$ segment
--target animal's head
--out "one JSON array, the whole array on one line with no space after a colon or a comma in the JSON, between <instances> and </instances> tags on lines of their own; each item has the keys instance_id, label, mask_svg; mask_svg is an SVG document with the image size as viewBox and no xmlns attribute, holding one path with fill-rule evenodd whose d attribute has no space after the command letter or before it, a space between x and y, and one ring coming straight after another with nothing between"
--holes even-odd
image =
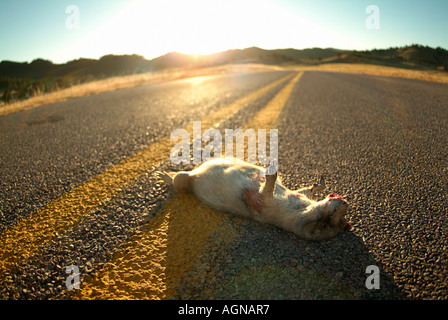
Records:
<instances>
[{"instance_id":1,"label":"animal's head","mask_svg":"<svg viewBox=\"0 0 448 320\"><path fill-rule=\"evenodd\" d=\"M332 219L338 220L338 218L343 218L349 206L348 202L341 196L335 193L331 193L323 200L324 204L323 205L326 212L331 216L332 216Z\"/></svg>"},{"instance_id":2,"label":"animal's head","mask_svg":"<svg viewBox=\"0 0 448 320\"><path fill-rule=\"evenodd\" d=\"M327 240L332 238L346 230L351 228L351 224L345 220L345 216L349 206L348 202L341 196L335 193L331 193L323 201L317 202L312 211L308 213L316 217L307 221L304 225L302 230L303 230L307 238L315 240Z\"/></svg>"},{"instance_id":3,"label":"animal's head","mask_svg":"<svg viewBox=\"0 0 448 320\"><path fill-rule=\"evenodd\" d=\"M306 198L299 201L288 201L289 205L286 211L291 210L304 215L303 218L297 220L296 224L291 230L299 235L312 240L327 240L334 237L347 229L351 229L351 225L345 219L345 215L349 206L348 202L341 196L335 193L332 193L323 200L319 202L312 201ZM272 175L266 175L266 181L263 185L261 194L265 202L272 197L277 177L276 173ZM300 207L305 204L306 208Z\"/></svg>"}]
</instances>

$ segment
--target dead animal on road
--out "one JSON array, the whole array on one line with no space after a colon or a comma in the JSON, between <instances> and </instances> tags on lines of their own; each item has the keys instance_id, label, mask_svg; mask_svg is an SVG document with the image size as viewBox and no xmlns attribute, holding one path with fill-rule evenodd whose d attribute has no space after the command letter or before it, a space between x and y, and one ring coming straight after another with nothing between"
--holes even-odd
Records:
<instances>
[{"instance_id":1,"label":"dead animal on road","mask_svg":"<svg viewBox=\"0 0 448 320\"><path fill-rule=\"evenodd\" d=\"M180 171L173 176L165 172L156 172L167 183L173 186L176 192L191 192L202 202L212 208L256 220L260 222L274 225L306 239L317 240L327 240L336 236L352 226L344 218L349 206L347 201L340 195L331 192L323 201L316 201L309 199L314 193L325 190L325 183L323 177L311 186L295 190L289 190L282 184L276 173L271 175L267 174L264 168L233 158L222 158L210 160L204 163L190 172Z\"/></svg>"}]
</instances>

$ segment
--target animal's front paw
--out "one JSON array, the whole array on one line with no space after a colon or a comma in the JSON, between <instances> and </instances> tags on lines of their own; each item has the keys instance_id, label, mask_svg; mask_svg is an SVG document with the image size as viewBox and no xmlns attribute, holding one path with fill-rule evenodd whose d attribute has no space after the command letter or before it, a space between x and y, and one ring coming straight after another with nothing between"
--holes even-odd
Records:
<instances>
[{"instance_id":1,"label":"animal's front paw","mask_svg":"<svg viewBox=\"0 0 448 320\"><path fill-rule=\"evenodd\" d=\"M311 192L314 193L324 191L326 188L325 180L323 175L321 175L319 181L319 183L315 183L313 184Z\"/></svg>"}]
</instances>

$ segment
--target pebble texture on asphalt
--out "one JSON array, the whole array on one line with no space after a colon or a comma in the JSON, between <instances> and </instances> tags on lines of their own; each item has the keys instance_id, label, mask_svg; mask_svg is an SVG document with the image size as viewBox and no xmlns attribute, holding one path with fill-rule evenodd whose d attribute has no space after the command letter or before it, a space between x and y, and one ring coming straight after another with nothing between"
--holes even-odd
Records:
<instances>
[{"instance_id":1,"label":"pebble texture on asphalt","mask_svg":"<svg viewBox=\"0 0 448 320\"><path fill-rule=\"evenodd\" d=\"M349 217L354 229L324 243L307 241L274 227L220 213L214 213L226 227L217 229L231 233L233 241L225 241L228 235L212 232L190 271L180 277L172 299L448 299L447 175L448 161L447 131L448 123L448 90L446 85L402 79L318 72L306 72L299 81L277 122L279 133L279 174L287 187L294 189L314 183L319 174L325 174L327 190L315 197L320 199L332 191L345 196L350 203ZM65 290L66 266L75 265L80 268L81 282L99 271L140 228L153 218L173 195L172 190L158 181L153 172L147 172L83 219L68 233L58 235L41 249L38 254L1 280L0 298L8 299L76 298L76 291ZM259 99L222 124L220 129L241 127L272 98L274 92ZM376 265L380 271L380 289L366 289L366 267ZM189 170L191 166L174 166L167 161L153 170ZM14 212L18 215L30 210L30 205L18 205ZM8 212L15 205L2 203L2 215ZM136 149L141 144L124 138L129 145ZM13 222L13 218L5 218L5 227ZM181 225L171 232L183 232ZM195 237L194 232L184 237ZM203 228L197 224L197 233Z\"/></svg>"}]
</instances>

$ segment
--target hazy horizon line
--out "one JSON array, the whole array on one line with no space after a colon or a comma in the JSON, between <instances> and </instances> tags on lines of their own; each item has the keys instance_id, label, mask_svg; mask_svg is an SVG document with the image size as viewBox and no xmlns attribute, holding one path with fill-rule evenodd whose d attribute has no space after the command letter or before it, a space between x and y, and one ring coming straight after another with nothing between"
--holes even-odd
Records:
<instances>
[{"instance_id":1,"label":"hazy horizon line","mask_svg":"<svg viewBox=\"0 0 448 320\"><path fill-rule=\"evenodd\" d=\"M358 52L380 50L385 50L393 48L401 48L415 46L427 47L432 49L441 48L444 50L448 51L448 49L441 46L434 47L427 45L423 45L416 43L412 43L414 44L410 44L399 46L390 46L386 48L382 48L362 49L364 50L356 49L344 49L332 47L314 47L296 48L292 47L282 48L267 49L257 46L251 46L243 48L233 48L221 51L206 54L192 53L188 53L177 51L169 51L157 56L150 58L138 53L124 53L120 54L112 53L104 54L97 58L80 56L80 57L64 61L66 62L55 62L49 59L41 57L37 57L29 61L20 61L5 59L0 60L0 62L5 62L5 61L17 63L31 63L37 60L43 60L51 62L53 64L65 64L69 62L83 59L90 60L100 60L102 57L110 55L121 56L130 56L135 55L143 57L145 60L150 61L166 55L171 53L175 53L184 55L189 56L210 56L216 54L222 53L235 50L244 50L252 48L256 48L268 51L293 49L298 51L312 49L321 49L326 50L330 49L342 51L353 51Z\"/></svg>"}]
</instances>

